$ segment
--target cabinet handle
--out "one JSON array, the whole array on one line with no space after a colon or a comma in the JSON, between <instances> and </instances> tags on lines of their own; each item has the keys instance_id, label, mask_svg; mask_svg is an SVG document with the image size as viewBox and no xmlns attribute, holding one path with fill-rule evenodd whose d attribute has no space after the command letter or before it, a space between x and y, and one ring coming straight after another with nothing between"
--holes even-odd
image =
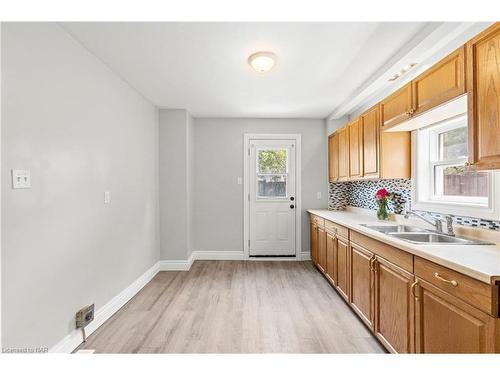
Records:
<instances>
[{"instance_id":1,"label":"cabinet handle","mask_svg":"<svg viewBox=\"0 0 500 375\"><path fill-rule=\"evenodd\" d=\"M452 285L456 287L457 285L458 287L458 282L455 280L448 280L444 278L438 273L434 273L435 278L436 278L441 281Z\"/></svg>"},{"instance_id":2,"label":"cabinet handle","mask_svg":"<svg viewBox=\"0 0 500 375\"><path fill-rule=\"evenodd\" d=\"M369 261L369 266L371 271L375 271L374 264L375 259L375 255L372 255L372 256Z\"/></svg>"},{"instance_id":3,"label":"cabinet handle","mask_svg":"<svg viewBox=\"0 0 500 375\"><path fill-rule=\"evenodd\" d=\"M410 288L411 290L412 295L416 298L418 298L415 293L415 289L418 284L418 280L416 280L411 286Z\"/></svg>"}]
</instances>

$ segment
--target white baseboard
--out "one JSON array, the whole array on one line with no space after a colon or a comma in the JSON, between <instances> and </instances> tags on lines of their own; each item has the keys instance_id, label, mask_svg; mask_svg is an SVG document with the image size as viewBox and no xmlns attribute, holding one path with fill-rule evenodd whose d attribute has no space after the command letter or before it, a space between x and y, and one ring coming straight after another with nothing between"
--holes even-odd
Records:
<instances>
[{"instance_id":1,"label":"white baseboard","mask_svg":"<svg viewBox=\"0 0 500 375\"><path fill-rule=\"evenodd\" d=\"M300 256L300 260L302 261L306 261L311 260L310 252L301 252Z\"/></svg>"},{"instance_id":2,"label":"white baseboard","mask_svg":"<svg viewBox=\"0 0 500 375\"><path fill-rule=\"evenodd\" d=\"M193 253L191 253L190 257L186 260L162 260L158 262L159 264L159 271L189 271L195 259Z\"/></svg>"},{"instance_id":3,"label":"white baseboard","mask_svg":"<svg viewBox=\"0 0 500 375\"><path fill-rule=\"evenodd\" d=\"M159 263L156 263L128 287L95 312L94 319L85 329L87 337L91 334L123 306L149 282L159 271ZM48 351L52 353L72 353L83 341L81 330L74 330Z\"/></svg>"},{"instance_id":4,"label":"white baseboard","mask_svg":"<svg viewBox=\"0 0 500 375\"><path fill-rule=\"evenodd\" d=\"M194 258L194 260L244 260L244 251L193 251L192 255Z\"/></svg>"}]
</instances>

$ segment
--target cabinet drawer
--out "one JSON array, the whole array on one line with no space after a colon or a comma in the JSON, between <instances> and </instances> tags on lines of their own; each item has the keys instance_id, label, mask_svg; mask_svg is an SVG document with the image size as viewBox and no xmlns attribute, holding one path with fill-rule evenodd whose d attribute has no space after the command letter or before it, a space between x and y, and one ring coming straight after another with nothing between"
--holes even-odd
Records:
<instances>
[{"instance_id":1,"label":"cabinet drawer","mask_svg":"<svg viewBox=\"0 0 500 375\"><path fill-rule=\"evenodd\" d=\"M348 239L349 232L348 228L347 228L343 226L327 220L325 220L325 228L326 230L331 232L332 233L337 233L337 234L342 236L347 239Z\"/></svg>"},{"instance_id":2,"label":"cabinet drawer","mask_svg":"<svg viewBox=\"0 0 500 375\"><path fill-rule=\"evenodd\" d=\"M459 298L471 305L491 315L497 315L498 311L496 304L499 302L493 297L494 287L447 268L421 258L415 256L415 275L446 292Z\"/></svg>"},{"instance_id":3,"label":"cabinet drawer","mask_svg":"<svg viewBox=\"0 0 500 375\"><path fill-rule=\"evenodd\" d=\"M315 223L318 226L323 228L325 224L325 219L322 218L318 216L311 214L311 222Z\"/></svg>"},{"instance_id":4,"label":"cabinet drawer","mask_svg":"<svg viewBox=\"0 0 500 375\"><path fill-rule=\"evenodd\" d=\"M357 232L351 230L350 237L351 242L353 242L371 251L375 254L387 260L409 272L413 274L413 255L406 252L364 235Z\"/></svg>"}]
</instances>

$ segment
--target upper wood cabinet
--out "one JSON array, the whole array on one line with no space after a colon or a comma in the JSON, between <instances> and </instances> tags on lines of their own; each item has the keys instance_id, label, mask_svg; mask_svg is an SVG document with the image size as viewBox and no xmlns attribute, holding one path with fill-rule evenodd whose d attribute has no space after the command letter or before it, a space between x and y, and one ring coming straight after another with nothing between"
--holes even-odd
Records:
<instances>
[{"instance_id":1,"label":"upper wood cabinet","mask_svg":"<svg viewBox=\"0 0 500 375\"><path fill-rule=\"evenodd\" d=\"M412 94L413 103L411 111L413 115L419 114L450 100L465 93L465 47L463 46L434 65L429 69L412 81Z\"/></svg>"},{"instance_id":2,"label":"upper wood cabinet","mask_svg":"<svg viewBox=\"0 0 500 375\"><path fill-rule=\"evenodd\" d=\"M379 105L372 107L372 108L360 116L362 130L363 148L363 172L365 178L378 178L380 175L379 162L380 148L379 146L380 138Z\"/></svg>"},{"instance_id":3,"label":"upper wood cabinet","mask_svg":"<svg viewBox=\"0 0 500 375\"><path fill-rule=\"evenodd\" d=\"M328 137L328 154L329 176L329 182L334 182L338 180L339 174L339 134L336 132Z\"/></svg>"},{"instance_id":4,"label":"upper wood cabinet","mask_svg":"<svg viewBox=\"0 0 500 375\"><path fill-rule=\"evenodd\" d=\"M500 22L482 32L466 44L467 78L468 108L469 134L469 161L478 169L500 169L500 163L500 35Z\"/></svg>"},{"instance_id":5,"label":"upper wood cabinet","mask_svg":"<svg viewBox=\"0 0 500 375\"><path fill-rule=\"evenodd\" d=\"M338 149L339 156L338 159L338 181L344 181L348 180L349 176L349 134L346 126L338 131L338 140L339 144Z\"/></svg>"},{"instance_id":6,"label":"upper wood cabinet","mask_svg":"<svg viewBox=\"0 0 500 375\"><path fill-rule=\"evenodd\" d=\"M348 124L347 129L349 137L349 179L360 179L363 175L363 131L360 118L355 119L355 120Z\"/></svg>"},{"instance_id":7,"label":"upper wood cabinet","mask_svg":"<svg viewBox=\"0 0 500 375\"><path fill-rule=\"evenodd\" d=\"M382 120L382 124L384 128L389 128L410 118L412 109L412 84L410 82L380 102L380 112Z\"/></svg>"}]
</instances>

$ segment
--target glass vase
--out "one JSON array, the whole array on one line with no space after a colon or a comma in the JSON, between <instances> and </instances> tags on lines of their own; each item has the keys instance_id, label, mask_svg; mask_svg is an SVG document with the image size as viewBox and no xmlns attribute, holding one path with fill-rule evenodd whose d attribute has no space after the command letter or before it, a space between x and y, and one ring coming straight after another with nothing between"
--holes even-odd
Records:
<instances>
[{"instance_id":1,"label":"glass vase","mask_svg":"<svg viewBox=\"0 0 500 375\"><path fill-rule=\"evenodd\" d=\"M387 202L386 200L382 200L378 202L377 218L380 220L387 220L388 218L387 206Z\"/></svg>"}]
</instances>

